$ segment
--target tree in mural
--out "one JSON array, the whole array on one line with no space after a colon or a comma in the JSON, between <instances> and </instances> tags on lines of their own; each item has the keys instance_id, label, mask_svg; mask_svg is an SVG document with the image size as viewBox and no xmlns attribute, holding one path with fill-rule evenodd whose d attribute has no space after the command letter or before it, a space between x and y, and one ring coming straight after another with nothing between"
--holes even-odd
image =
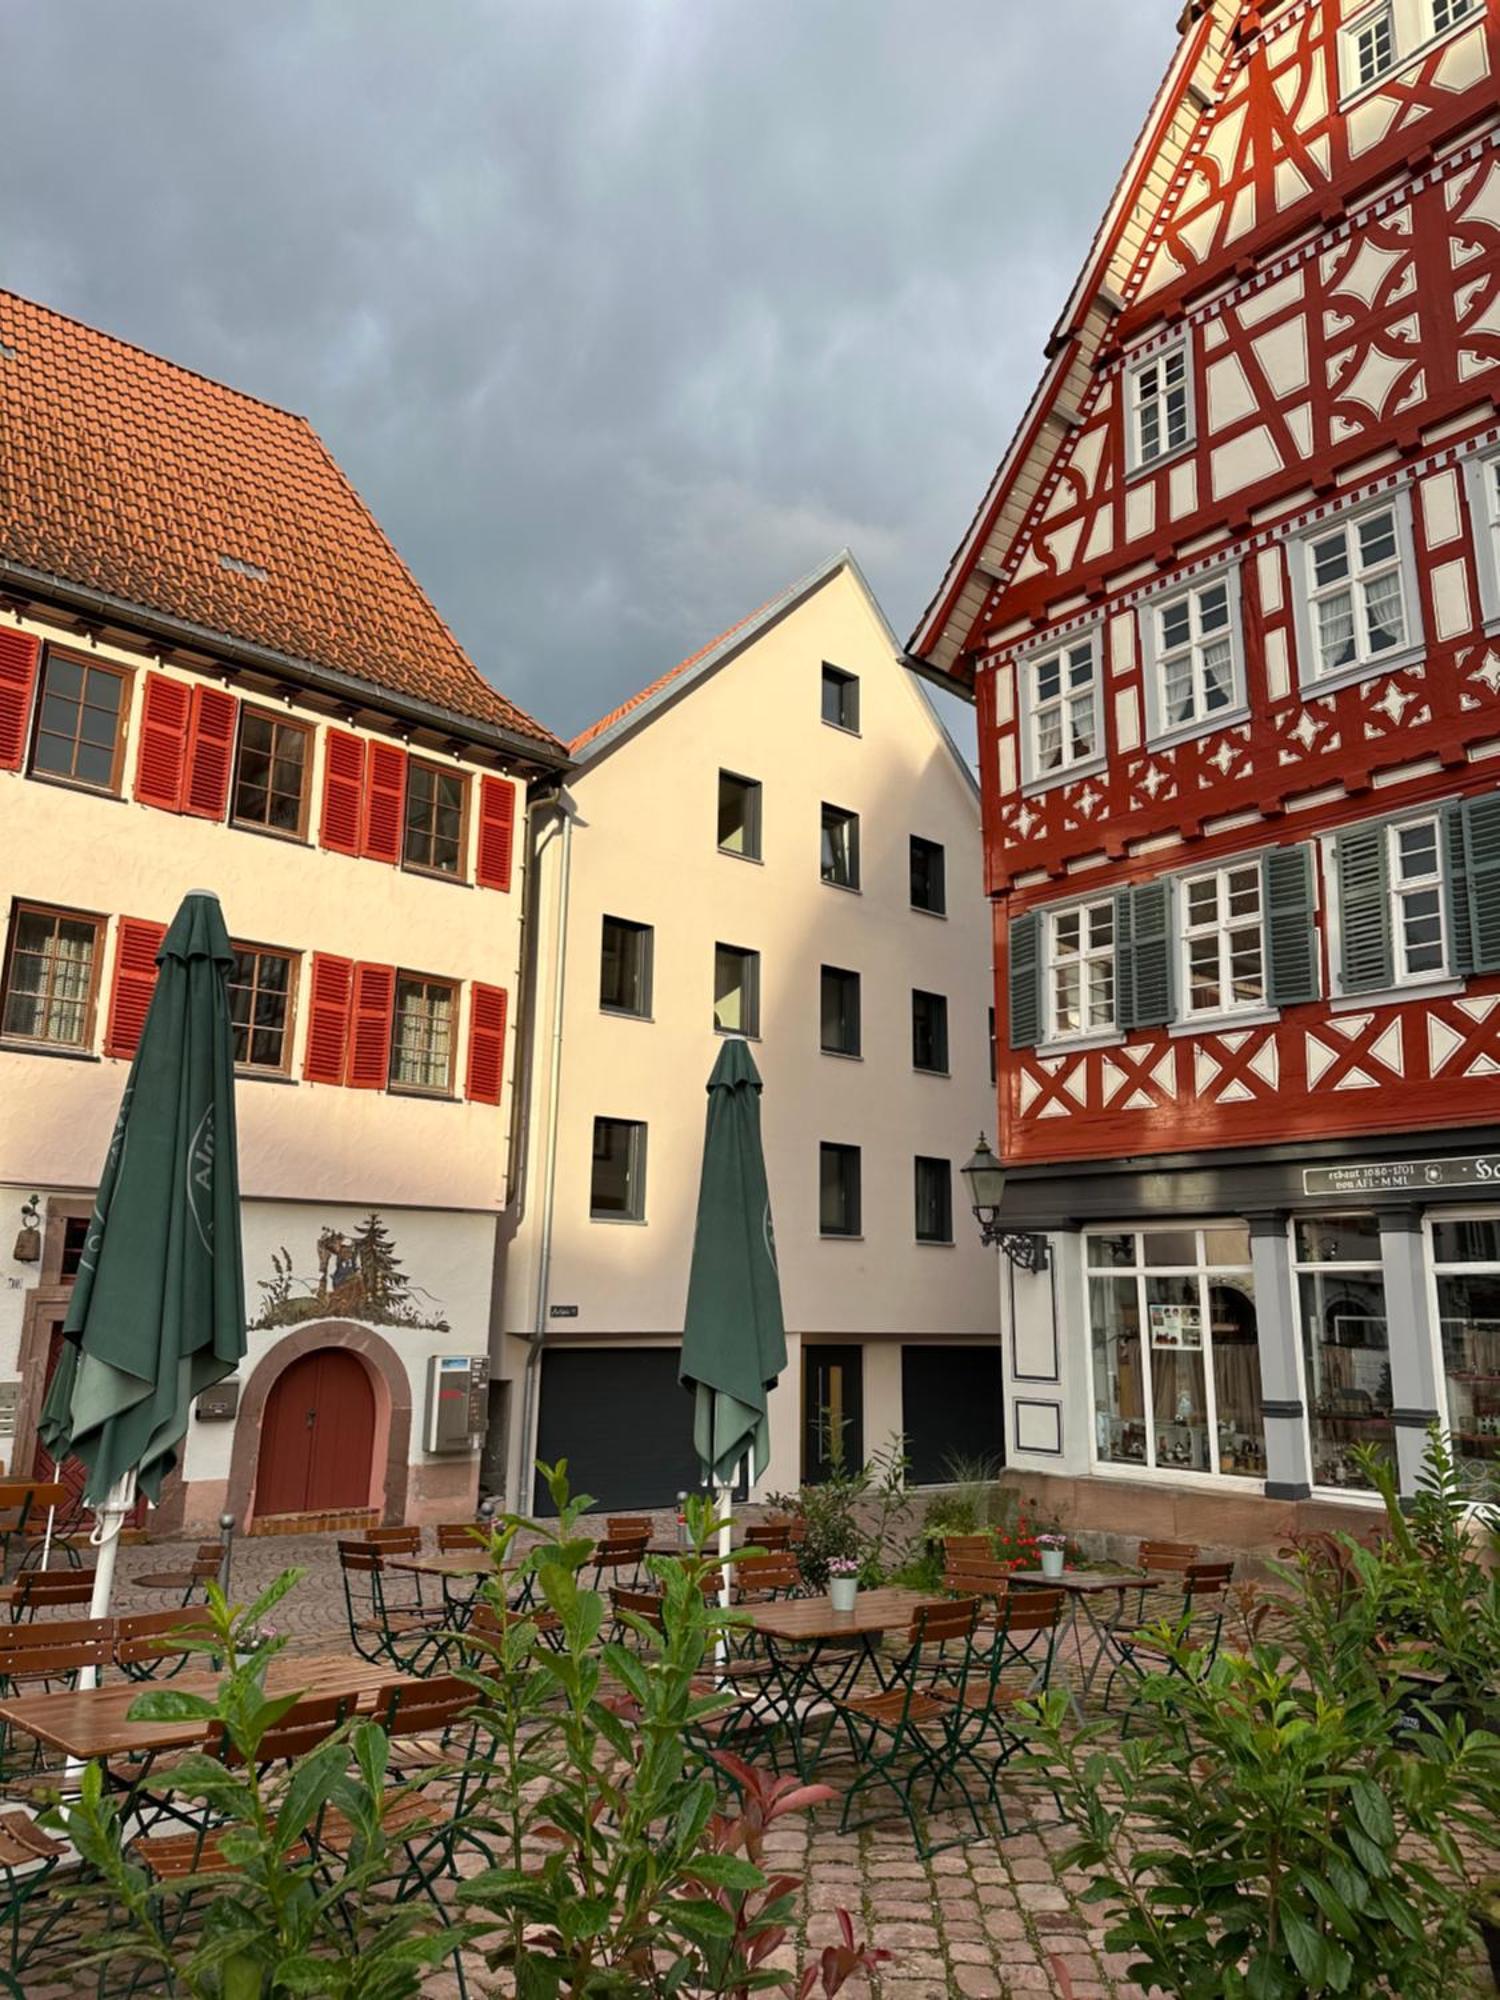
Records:
<instances>
[{"instance_id":1,"label":"tree in mural","mask_svg":"<svg viewBox=\"0 0 1500 2000\"><path fill-rule=\"evenodd\" d=\"M381 1214L372 1211L350 1235L326 1226L316 1240L317 1278L294 1275L292 1255L284 1248L272 1254L273 1277L257 1280L264 1302L255 1328L265 1330L327 1317L346 1317L374 1323L447 1332L449 1323L440 1302L409 1278Z\"/></svg>"},{"instance_id":2,"label":"tree in mural","mask_svg":"<svg viewBox=\"0 0 1500 2000\"><path fill-rule=\"evenodd\" d=\"M371 1212L354 1235L355 1259L364 1302L375 1314L395 1320L404 1320L415 1311L409 1295L409 1282L381 1215Z\"/></svg>"}]
</instances>

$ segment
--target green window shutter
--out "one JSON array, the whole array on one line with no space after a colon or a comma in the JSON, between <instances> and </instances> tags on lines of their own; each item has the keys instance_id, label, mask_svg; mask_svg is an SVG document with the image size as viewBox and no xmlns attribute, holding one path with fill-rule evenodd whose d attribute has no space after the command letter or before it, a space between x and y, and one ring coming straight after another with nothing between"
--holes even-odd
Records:
<instances>
[{"instance_id":1,"label":"green window shutter","mask_svg":"<svg viewBox=\"0 0 1500 2000\"><path fill-rule=\"evenodd\" d=\"M1173 1019L1173 942L1170 932L1171 895L1169 882L1163 880L1140 885L1132 894L1131 924L1133 936L1133 960L1132 1027L1166 1026Z\"/></svg>"},{"instance_id":2,"label":"green window shutter","mask_svg":"<svg viewBox=\"0 0 1500 2000\"><path fill-rule=\"evenodd\" d=\"M1463 809L1467 902L1472 950L1472 965L1463 969L1483 973L1500 971L1500 794L1489 794L1466 801Z\"/></svg>"},{"instance_id":3,"label":"green window shutter","mask_svg":"<svg viewBox=\"0 0 1500 2000\"><path fill-rule=\"evenodd\" d=\"M1262 858L1267 1001L1276 1006L1297 1004L1318 998L1319 974L1314 910L1314 888L1312 848L1307 843L1269 849Z\"/></svg>"},{"instance_id":4,"label":"green window shutter","mask_svg":"<svg viewBox=\"0 0 1500 2000\"><path fill-rule=\"evenodd\" d=\"M1015 1048L1034 1047L1041 1039L1040 947L1041 916L1037 910L1012 918L1009 929L1008 986L1011 1047Z\"/></svg>"},{"instance_id":5,"label":"green window shutter","mask_svg":"<svg viewBox=\"0 0 1500 2000\"><path fill-rule=\"evenodd\" d=\"M1115 895L1115 1007L1116 1027L1126 1033L1135 1026L1135 977L1132 914L1132 891L1124 890Z\"/></svg>"},{"instance_id":6,"label":"green window shutter","mask_svg":"<svg viewBox=\"0 0 1500 2000\"><path fill-rule=\"evenodd\" d=\"M1444 847L1449 969L1453 974L1469 974L1475 969L1473 918L1470 903L1470 873L1468 859L1468 820L1471 801L1453 801L1444 806L1442 816Z\"/></svg>"},{"instance_id":7,"label":"green window shutter","mask_svg":"<svg viewBox=\"0 0 1500 2000\"><path fill-rule=\"evenodd\" d=\"M1340 945L1341 987L1347 993L1388 989L1394 978L1386 831L1383 826L1361 826L1339 833L1336 844L1341 936Z\"/></svg>"}]
</instances>

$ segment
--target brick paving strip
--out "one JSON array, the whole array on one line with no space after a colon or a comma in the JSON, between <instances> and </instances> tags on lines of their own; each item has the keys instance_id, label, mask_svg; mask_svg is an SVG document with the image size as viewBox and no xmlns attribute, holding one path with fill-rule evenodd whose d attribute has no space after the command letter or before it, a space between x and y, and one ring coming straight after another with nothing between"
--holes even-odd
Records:
<instances>
[{"instance_id":1,"label":"brick paving strip","mask_svg":"<svg viewBox=\"0 0 1500 2000\"><path fill-rule=\"evenodd\" d=\"M1058 1872L1054 1859L1071 1841L1070 1831L1053 1823L1024 1824L1025 1803L1007 1811L1014 1829L1006 1837L974 1842L920 1860L901 1821L840 1835L837 1804L776 1825L767 1836L767 1865L803 1877L798 1939L778 1952L771 1964L792 1971L838 1937L838 1909L848 1907L863 1938L895 1955L866 1988L855 1980L844 1990L855 2000L866 1991L872 2000L1015 2000L1040 1993L1062 2000L1146 2000L1142 1990L1126 1978L1127 1958L1104 1950L1100 1908L1082 1902L1089 1878L1077 1871ZM272 1614L294 1653L348 1646L334 1536L245 1539L234 1546L233 1597L245 1603L290 1564L307 1568L309 1576ZM130 1576L173 1566L161 1544L121 1552L120 1611L156 1609L177 1600L131 1586ZM474 1998L512 1992L511 1982L488 1973L475 1953L465 1971ZM27 2000L79 2000L77 1981L28 1985ZM431 1975L423 1990L430 2000L459 2000L452 1969Z\"/></svg>"}]
</instances>

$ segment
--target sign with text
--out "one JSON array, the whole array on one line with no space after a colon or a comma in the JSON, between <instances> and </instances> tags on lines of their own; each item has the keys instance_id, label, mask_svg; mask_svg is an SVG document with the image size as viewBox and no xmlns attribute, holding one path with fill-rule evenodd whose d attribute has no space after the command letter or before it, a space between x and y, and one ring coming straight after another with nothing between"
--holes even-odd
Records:
<instances>
[{"instance_id":1,"label":"sign with text","mask_svg":"<svg viewBox=\"0 0 1500 2000\"><path fill-rule=\"evenodd\" d=\"M1500 1185L1500 1154L1441 1159L1355 1164L1339 1167L1303 1169L1303 1188L1306 1195L1356 1195L1476 1186Z\"/></svg>"}]
</instances>

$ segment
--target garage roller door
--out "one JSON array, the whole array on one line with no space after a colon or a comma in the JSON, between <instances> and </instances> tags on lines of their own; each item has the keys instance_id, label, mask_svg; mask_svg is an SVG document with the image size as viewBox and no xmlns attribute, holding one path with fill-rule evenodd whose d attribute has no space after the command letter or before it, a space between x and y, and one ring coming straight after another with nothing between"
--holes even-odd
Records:
<instances>
[{"instance_id":1,"label":"garage roller door","mask_svg":"<svg viewBox=\"0 0 1500 2000\"><path fill-rule=\"evenodd\" d=\"M679 1491L697 1491L701 1472L692 1445L692 1400L677 1383L678 1349L568 1349L543 1354L537 1456L549 1464L565 1456L572 1490L591 1494L603 1511L670 1506ZM551 1513L550 1499L538 1483L535 1506L538 1513Z\"/></svg>"}]
</instances>

